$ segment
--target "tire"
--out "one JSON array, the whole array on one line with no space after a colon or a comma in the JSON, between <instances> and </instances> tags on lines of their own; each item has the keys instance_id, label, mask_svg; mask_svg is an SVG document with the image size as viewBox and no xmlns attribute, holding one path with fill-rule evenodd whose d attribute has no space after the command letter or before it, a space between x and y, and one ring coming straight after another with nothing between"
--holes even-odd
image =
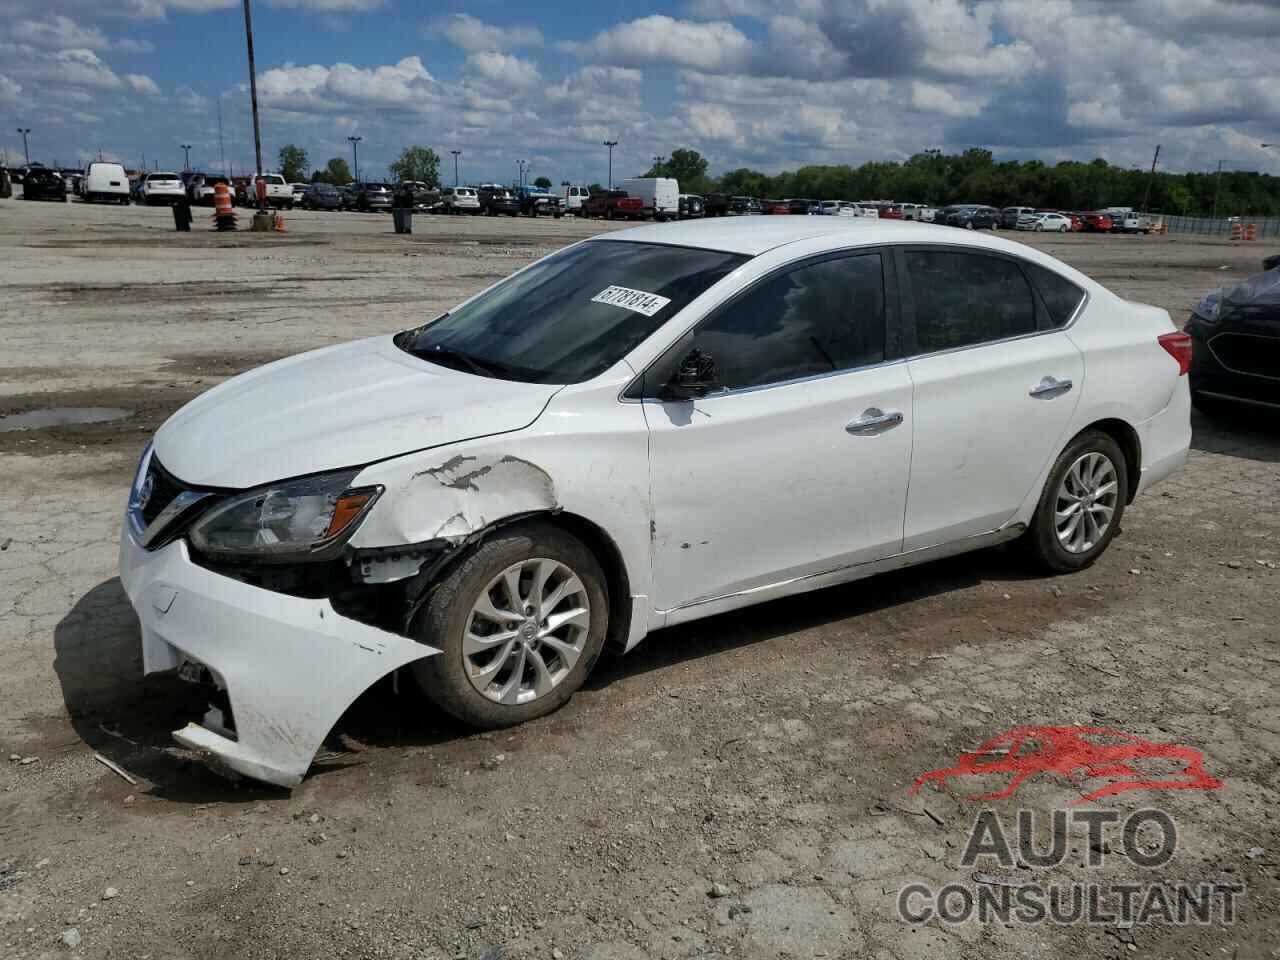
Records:
<instances>
[{"instance_id":1,"label":"tire","mask_svg":"<svg viewBox=\"0 0 1280 960\"><path fill-rule=\"evenodd\" d=\"M1050 472L1039 502L1023 541L1032 561L1043 569L1056 573L1074 572L1090 565L1101 555L1120 530L1128 488L1128 468L1122 450L1111 435L1098 430L1086 430L1074 438L1059 456ZM1100 535L1089 542L1087 525L1080 533L1078 548L1068 549L1059 534L1057 512L1060 495L1073 489L1080 489L1078 479L1068 480L1069 474L1078 477L1098 468L1098 457L1108 462L1110 471L1100 470L1100 490L1114 484L1114 494L1083 501L1094 506L1088 516L1098 516L1097 510L1111 509L1111 514ZM1078 522L1067 539L1074 539L1074 532L1087 522L1087 518ZM1075 473L1078 464L1082 464L1081 473ZM1076 513L1084 517L1085 510Z\"/></svg>"},{"instance_id":2,"label":"tire","mask_svg":"<svg viewBox=\"0 0 1280 960\"><path fill-rule=\"evenodd\" d=\"M965 222L964 227L965 229L972 230L974 229L974 223L970 220Z\"/></svg>"},{"instance_id":3,"label":"tire","mask_svg":"<svg viewBox=\"0 0 1280 960\"><path fill-rule=\"evenodd\" d=\"M1034 232L1043 232L1043 225L1038 223L1033 227Z\"/></svg>"},{"instance_id":4,"label":"tire","mask_svg":"<svg viewBox=\"0 0 1280 960\"><path fill-rule=\"evenodd\" d=\"M413 664L414 675L427 696L449 714L472 727L489 729L511 726L551 713L569 700L593 668L603 648L609 613L604 575L594 555L579 540L551 524L532 520L500 531L453 567L435 587L410 629L411 635L443 652ZM561 597L554 609L562 613L586 600L586 626L569 623L557 637L566 648L579 650L571 665L556 647L550 650L538 640L523 640L522 631L541 619L542 611L535 611L532 620L523 620L519 631L505 631L505 623L488 619L474 609L486 592L491 606L502 613L511 605L503 577L515 567L521 594L531 591L536 559L555 565L546 582L554 593L566 569L581 587ZM504 691L530 694L538 676L534 656L557 677L544 693L522 702L498 702ZM475 630L510 634L509 638L475 650L469 657L464 651L464 634ZM473 682L470 675L490 669L500 657L503 664L488 676ZM512 683L517 661L523 669L518 682ZM477 684L485 686L490 695L482 694Z\"/></svg>"},{"instance_id":5,"label":"tire","mask_svg":"<svg viewBox=\"0 0 1280 960\"><path fill-rule=\"evenodd\" d=\"M1064 225L1059 228L1058 233L1066 233L1069 231L1069 227L1066 225Z\"/></svg>"}]
</instances>

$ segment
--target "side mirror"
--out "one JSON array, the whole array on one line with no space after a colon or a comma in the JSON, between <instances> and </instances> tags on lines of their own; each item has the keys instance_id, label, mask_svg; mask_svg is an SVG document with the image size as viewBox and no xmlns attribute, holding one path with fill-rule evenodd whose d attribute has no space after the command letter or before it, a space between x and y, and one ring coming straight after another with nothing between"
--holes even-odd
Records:
<instances>
[{"instance_id":1,"label":"side mirror","mask_svg":"<svg viewBox=\"0 0 1280 960\"><path fill-rule=\"evenodd\" d=\"M683 359L673 377L659 392L659 399L678 402L689 401L704 397L716 385L715 364L711 356L694 347Z\"/></svg>"}]
</instances>

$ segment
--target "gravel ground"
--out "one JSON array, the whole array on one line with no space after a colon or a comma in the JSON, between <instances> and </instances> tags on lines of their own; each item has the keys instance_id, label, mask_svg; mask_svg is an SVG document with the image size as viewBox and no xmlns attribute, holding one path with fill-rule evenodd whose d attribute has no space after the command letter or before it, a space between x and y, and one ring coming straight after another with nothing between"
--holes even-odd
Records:
<instances>
[{"instance_id":1,"label":"gravel ground","mask_svg":"<svg viewBox=\"0 0 1280 960\"><path fill-rule=\"evenodd\" d=\"M1197 420L1187 469L1130 508L1122 535L1094 568L1066 578L1029 576L1011 551L989 551L657 633L627 657L605 662L566 709L520 729L476 736L457 729L410 687L381 683L346 714L307 780L291 793L215 777L167 736L203 706L175 679L141 677L136 622L115 575L115 545L131 470L144 439L174 408L227 376L284 354L411 325L544 253L604 226L558 221L420 218L413 238L395 237L385 216L292 213L285 235L173 234L168 211L2 201L0 243L0 416L53 407L121 408L131 415L111 422L0 434L0 957L116 957L659 958L708 957L1280 957L1280 772L1280 599L1279 433L1262 423ZM966 800L1008 779L909 792L913 780L1010 727L1076 725L1108 727L1201 750L1221 790L1132 791L1076 809L1164 810L1178 825L1177 854L1164 867L1141 869L1115 853L1091 868L1082 824L1070 826L1064 862L1046 869L979 861L977 869L1043 884L1205 881L1243 885L1234 922L1199 924L908 923L897 917L897 892L909 883L978 885L960 856L979 810L994 810L1007 826L1022 808L1046 818L1085 790L1062 775L1035 776L1008 800ZM1130 298L1160 304L1179 318L1202 291L1257 270L1258 246L1164 238L1070 236L1034 241ZM94 759L95 751L136 777L132 785Z\"/></svg>"}]
</instances>

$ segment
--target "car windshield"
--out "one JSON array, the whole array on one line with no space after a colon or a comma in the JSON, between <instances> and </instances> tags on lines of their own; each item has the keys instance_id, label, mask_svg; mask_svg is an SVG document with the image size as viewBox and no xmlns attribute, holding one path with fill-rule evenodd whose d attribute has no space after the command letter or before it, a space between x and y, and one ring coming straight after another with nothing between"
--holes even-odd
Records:
<instances>
[{"instance_id":1,"label":"car windshield","mask_svg":"<svg viewBox=\"0 0 1280 960\"><path fill-rule=\"evenodd\" d=\"M687 304L746 260L742 255L691 248L596 239L564 250L512 277L455 310L419 328L401 333L395 340L400 349L423 358L506 379L540 383L572 383L587 380L614 365Z\"/></svg>"}]
</instances>

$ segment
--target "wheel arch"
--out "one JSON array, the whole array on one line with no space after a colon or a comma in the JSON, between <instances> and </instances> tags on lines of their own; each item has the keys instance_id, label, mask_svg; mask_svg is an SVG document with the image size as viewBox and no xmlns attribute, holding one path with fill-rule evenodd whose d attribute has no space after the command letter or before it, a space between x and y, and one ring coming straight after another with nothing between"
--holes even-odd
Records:
<instances>
[{"instance_id":1,"label":"wheel arch","mask_svg":"<svg viewBox=\"0 0 1280 960\"><path fill-rule=\"evenodd\" d=\"M1104 418L1089 424L1076 434L1076 436L1089 430L1096 430L1111 436L1120 448L1125 458L1127 477L1126 505L1131 504L1136 497L1141 477L1141 444L1139 436L1135 428L1124 420L1116 418Z\"/></svg>"},{"instance_id":2,"label":"wheel arch","mask_svg":"<svg viewBox=\"0 0 1280 960\"><path fill-rule=\"evenodd\" d=\"M497 520L472 533L460 547L450 552L445 560L430 569L429 580L414 591L418 595L409 608L410 620L434 588L450 570L497 532L508 532L525 524L540 523L555 526L582 542L597 560L605 577L605 586L609 601L609 620L605 639L606 649L618 653L626 651L634 613L631 589L632 580L618 544L600 525L582 515L564 510L544 510L523 512Z\"/></svg>"}]
</instances>

